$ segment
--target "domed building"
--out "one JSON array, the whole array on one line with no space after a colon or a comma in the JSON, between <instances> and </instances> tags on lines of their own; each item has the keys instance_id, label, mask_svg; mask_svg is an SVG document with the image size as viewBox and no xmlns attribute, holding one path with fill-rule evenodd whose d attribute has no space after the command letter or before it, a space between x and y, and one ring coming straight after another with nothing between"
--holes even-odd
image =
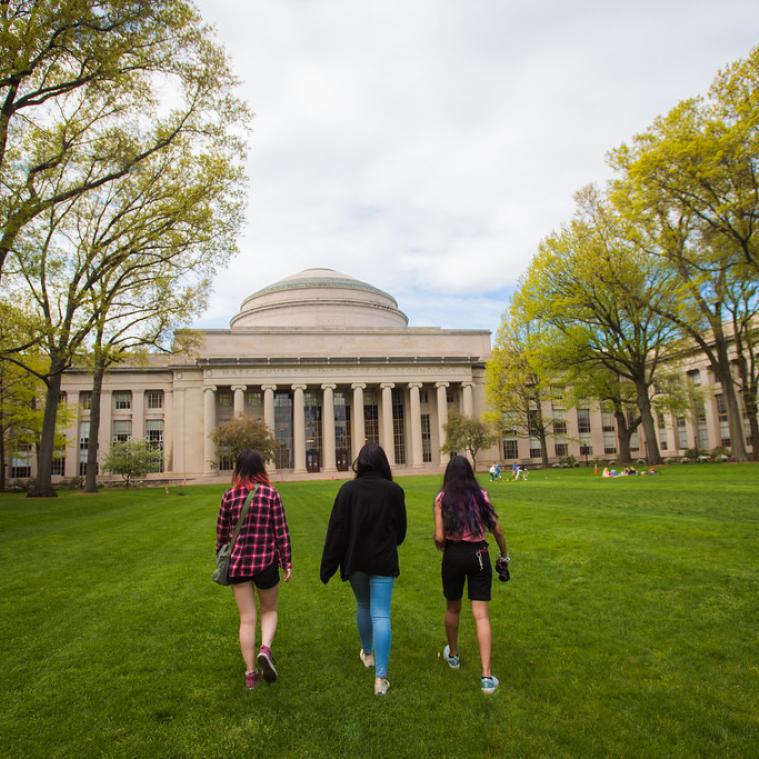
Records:
<instances>
[{"instance_id":1,"label":"domed building","mask_svg":"<svg viewBox=\"0 0 759 759\"><path fill-rule=\"evenodd\" d=\"M198 330L199 342L193 356L152 357L147 365L116 367L106 375L101 402L100 459L115 441L145 437L163 452L162 471L154 477L167 479L226 478L233 464L228 453L215 447L210 433L221 423L240 414L263 418L280 444L272 469L278 477L345 472L366 440L380 442L395 469L438 471L448 458L439 452L451 407L468 415L481 413L484 407L484 367L491 350L489 331L412 327L393 296L371 285L331 269L317 268L303 271L251 293L231 319L229 329ZM93 381L85 371L65 374L66 403L76 404L59 473L70 478L83 472L89 441L89 403Z\"/></svg>"}]
</instances>

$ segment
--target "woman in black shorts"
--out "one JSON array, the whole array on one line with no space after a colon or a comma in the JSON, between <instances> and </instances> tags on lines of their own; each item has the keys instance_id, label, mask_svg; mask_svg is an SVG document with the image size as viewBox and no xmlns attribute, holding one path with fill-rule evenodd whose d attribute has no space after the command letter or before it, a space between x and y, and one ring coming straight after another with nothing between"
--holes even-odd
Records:
<instances>
[{"instance_id":1,"label":"woman in black shorts","mask_svg":"<svg viewBox=\"0 0 759 759\"><path fill-rule=\"evenodd\" d=\"M448 643L443 650L443 657L452 669L459 669L458 633L463 589L466 582L476 628L482 668L481 689L486 694L494 693L500 683L491 671L492 636L488 610L488 606L491 596L492 570L485 533L491 531L501 551L499 562L509 561L504 534L487 494L478 484L469 461L465 457L457 455L450 460L445 472L442 490L437 495L434 506L435 528L434 538L437 548L443 552L442 571L443 590L447 605L444 621Z\"/></svg>"},{"instance_id":2,"label":"woman in black shorts","mask_svg":"<svg viewBox=\"0 0 759 759\"><path fill-rule=\"evenodd\" d=\"M277 673L271 648L278 621L278 600L279 568L283 569L285 582L289 582L292 573L291 546L287 522L280 495L269 481L261 454L253 449L245 449L238 456L233 476L232 487L223 495L217 522L216 551L232 537L248 494L257 487L230 556L229 578L240 618L239 636L241 652L246 666L245 684L248 689L254 689L261 675L268 684L277 680ZM260 608L261 644L257 657L255 653L257 615L255 591L257 591Z\"/></svg>"}]
</instances>

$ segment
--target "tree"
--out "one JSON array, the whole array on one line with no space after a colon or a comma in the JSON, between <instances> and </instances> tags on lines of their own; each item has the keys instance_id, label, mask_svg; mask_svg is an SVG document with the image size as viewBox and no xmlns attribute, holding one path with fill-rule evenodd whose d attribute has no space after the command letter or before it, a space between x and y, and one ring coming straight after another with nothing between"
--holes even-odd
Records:
<instances>
[{"instance_id":1,"label":"tree","mask_svg":"<svg viewBox=\"0 0 759 759\"><path fill-rule=\"evenodd\" d=\"M28 113L15 127L8 117L7 150L32 151L22 171L13 160L0 168L11 192L0 216L2 287L8 293L29 292L39 327L39 338L50 364L37 375L48 385L35 495L54 495L50 481L53 431L62 373L87 350L87 341L100 322L113 319L113 305L149 280L175 284L177 292L187 286L185 276L198 270L205 274L235 251L234 236L241 221L242 198L239 190L246 150L238 127L244 126L248 110L231 94L234 81L224 57L190 5L184 2L130 3L134 14L121 26L123 3L91 4L71 1L57 4L39 3L41 10L85 13L84 19L73 22L76 53L79 25L106 38L117 28L124 37L113 37L112 61L102 64L108 75L87 77L62 94L66 107L43 100L54 114L40 113L36 122ZM44 86L22 77L21 85L7 84L11 116L32 102L17 98L22 86ZM14 44L30 22L20 9L9 34ZM16 345L0 346L4 359L25 365ZM171 108L163 108L158 93L169 84L173 85ZM52 88L62 62L40 70ZM77 67L67 57L75 54L66 49L61 53L70 69ZM100 292L104 299L96 303L92 294ZM62 20L63 37L71 30ZM99 25L103 18L109 21L106 30ZM48 129L60 137L56 143Z\"/></svg>"},{"instance_id":2,"label":"tree","mask_svg":"<svg viewBox=\"0 0 759 759\"><path fill-rule=\"evenodd\" d=\"M556 397L560 382L558 373L546 359L545 347L553 342L547 332L547 326L534 319L527 318L516 300L503 318L492 354L487 366L487 381L486 390L491 406L496 411L490 420L502 428L508 427L521 437L532 437L539 440L543 465L549 465L547 439L563 420L545 412L545 403Z\"/></svg>"},{"instance_id":3,"label":"tree","mask_svg":"<svg viewBox=\"0 0 759 759\"><path fill-rule=\"evenodd\" d=\"M637 232L639 245L676 275L679 301L664 308L657 304L658 313L670 319L702 348L722 389L726 405L733 457L738 461L747 460L740 406L731 367L730 342L740 350L748 347L725 329L726 315L732 311L733 320L750 325L757 315L756 279L759 268L757 248L759 216L759 46L746 58L719 72L707 96L683 101L627 145L623 145L610 153L610 162L620 175L613 185L612 201ZM753 403L750 378L743 381L749 404ZM741 292L752 282L754 297L741 298ZM745 364L752 360L744 352L738 359Z\"/></svg>"},{"instance_id":4,"label":"tree","mask_svg":"<svg viewBox=\"0 0 759 759\"><path fill-rule=\"evenodd\" d=\"M451 409L449 416L449 422L445 425L446 439L441 451L452 454L462 450L468 451L471 456L475 473L477 466L477 455L480 450L487 448L496 443L499 438L499 432L492 424L475 418L462 415L457 410Z\"/></svg>"},{"instance_id":5,"label":"tree","mask_svg":"<svg viewBox=\"0 0 759 759\"><path fill-rule=\"evenodd\" d=\"M622 219L593 187L578 193L578 212L571 224L543 241L518 295L527 314L551 325L565 344L565 354L575 356L576 366L590 372L603 367L630 381L634 388L651 464L661 463L655 432L651 401L652 389L662 362L673 356L678 344L679 332L671 321L659 315L676 297L672 274L636 245L635 236Z\"/></svg>"},{"instance_id":6,"label":"tree","mask_svg":"<svg viewBox=\"0 0 759 759\"><path fill-rule=\"evenodd\" d=\"M144 477L158 466L160 453L146 441L133 439L122 443L114 443L103 465L105 470L112 473L121 475L127 488L134 479L139 479Z\"/></svg>"},{"instance_id":7,"label":"tree","mask_svg":"<svg viewBox=\"0 0 759 759\"><path fill-rule=\"evenodd\" d=\"M193 134L197 143L204 139L245 149L228 127L248 114L231 92L235 82L225 58L192 5L184 0L35 0L35 2L0 2L0 187L0 279L5 275L6 261L28 224L45 212L124 176L183 135Z\"/></svg>"},{"instance_id":8,"label":"tree","mask_svg":"<svg viewBox=\"0 0 759 759\"><path fill-rule=\"evenodd\" d=\"M235 460L240 452L247 448L255 449L260 452L264 460L272 461L278 445L263 419L246 416L238 416L218 426L212 433L212 437L217 446L228 449Z\"/></svg>"}]
</instances>

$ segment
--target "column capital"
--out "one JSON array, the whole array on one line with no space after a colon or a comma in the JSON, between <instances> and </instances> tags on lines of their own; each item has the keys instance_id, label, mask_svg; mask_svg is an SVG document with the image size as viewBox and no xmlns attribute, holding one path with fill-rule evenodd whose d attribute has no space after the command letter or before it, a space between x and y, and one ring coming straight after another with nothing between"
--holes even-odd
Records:
<instances>
[{"instance_id":1,"label":"column capital","mask_svg":"<svg viewBox=\"0 0 759 759\"><path fill-rule=\"evenodd\" d=\"M213 385L208 385L203 387L204 392L209 391L213 393L217 392L217 386Z\"/></svg>"},{"instance_id":2,"label":"column capital","mask_svg":"<svg viewBox=\"0 0 759 759\"><path fill-rule=\"evenodd\" d=\"M321 384L321 389L324 390L335 390L337 386L336 384L330 383L323 383L325 384Z\"/></svg>"},{"instance_id":3,"label":"column capital","mask_svg":"<svg viewBox=\"0 0 759 759\"><path fill-rule=\"evenodd\" d=\"M368 384L359 382L357 383L352 383L350 388L354 390L358 389L365 390Z\"/></svg>"},{"instance_id":4,"label":"column capital","mask_svg":"<svg viewBox=\"0 0 759 759\"><path fill-rule=\"evenodd\" d=\"M418 388L416 389L422 388L423 384L422 382L418 382L414 381L416 382L410 382L409 381L408 386L410 389L414 388Z\"/></svg>"},{"instance_id":5,"label":"column capital","mask_svg":"<svg viewBox=\"0 0 759 759\"><path fill-rule=\"evenodd\" d=\"M445 381L435 382L435 387L438 388L448 388L450 385L450 383Z\"/></svg>"},{"instance_id":6,"label":"column capital","mask_svg":"<svg viewBox=\"0 0 759 759\"><path fill-rule=\"evenodd\" d=\"M380 383L380 388L383 389L394 389L395 387L395 383L391 382L382 382L384 383Z\"/></svg>"},{"instance_id":7,"label":"column capital","mask_svg":"<svg viewBox=\"0 0 759 759\"><path fill-rule=\"evenodd\" d=\"M268 390L276 391L277 389L277 385L275 384L263 384L262 386L261 384L261 389L265 391Z\"/></svg>"},{"instance_id":8,"label":"column capital","mask_svg":"<svg viewBox=\"0 0 759 759\"><path fill-rule=\"evenodd\" d=\"M301 390L305 391L307 389L307 385L302 383L296 383L291 385L291 389L294 390Z\"/></svg>"},{"instance_id":9,"label":"column capital","mask_svg":"<svg viewBox=\"0 0 759 759\"><path fill-rule=\"evenodd\" d=\"M474 383L472 380L461 381L461 386L464 387L473 387Z\"/></svg>"},{"instance_id":10,"label":"column capital","mask_svg":"<svg viewBox=\"0 0 759 759\"><path fill-rule=\"evenodd\" d=\"M233 392L238 390L243 391L243 392L247 390L247 386L245 385L232 385L230 388Z\"/></svg>"}]
</instances>

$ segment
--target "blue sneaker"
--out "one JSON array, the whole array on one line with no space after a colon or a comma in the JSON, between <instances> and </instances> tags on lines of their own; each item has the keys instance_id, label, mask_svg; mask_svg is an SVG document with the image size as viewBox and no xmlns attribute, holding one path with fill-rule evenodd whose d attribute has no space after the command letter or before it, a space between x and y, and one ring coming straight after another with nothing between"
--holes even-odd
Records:
<instances>
[{"instance_id":1,"label":"blue sneaker","mask_svg":"<svg viewBox=\"0 0 759 759\"><path fill-rule=\"evenodd\" d=\"M481 689L483 693L487 694L491 694L495 692L499 686L499 681L497 677L493 676L486 677L481 677Z\"/></svg>"},{"instance_id":2,"label":"blue sneaker","mask_svg":"<svg viewBox=\"0 0 759 759\"><path fill-rule=\"evenodd\" d=\"M442 655L443 659L447 662L450 668L458 670L460 667L460 658L457 654L456 656L450 654L450 646L446 645L443 650Z\"/></svg>"}]
</instances>

